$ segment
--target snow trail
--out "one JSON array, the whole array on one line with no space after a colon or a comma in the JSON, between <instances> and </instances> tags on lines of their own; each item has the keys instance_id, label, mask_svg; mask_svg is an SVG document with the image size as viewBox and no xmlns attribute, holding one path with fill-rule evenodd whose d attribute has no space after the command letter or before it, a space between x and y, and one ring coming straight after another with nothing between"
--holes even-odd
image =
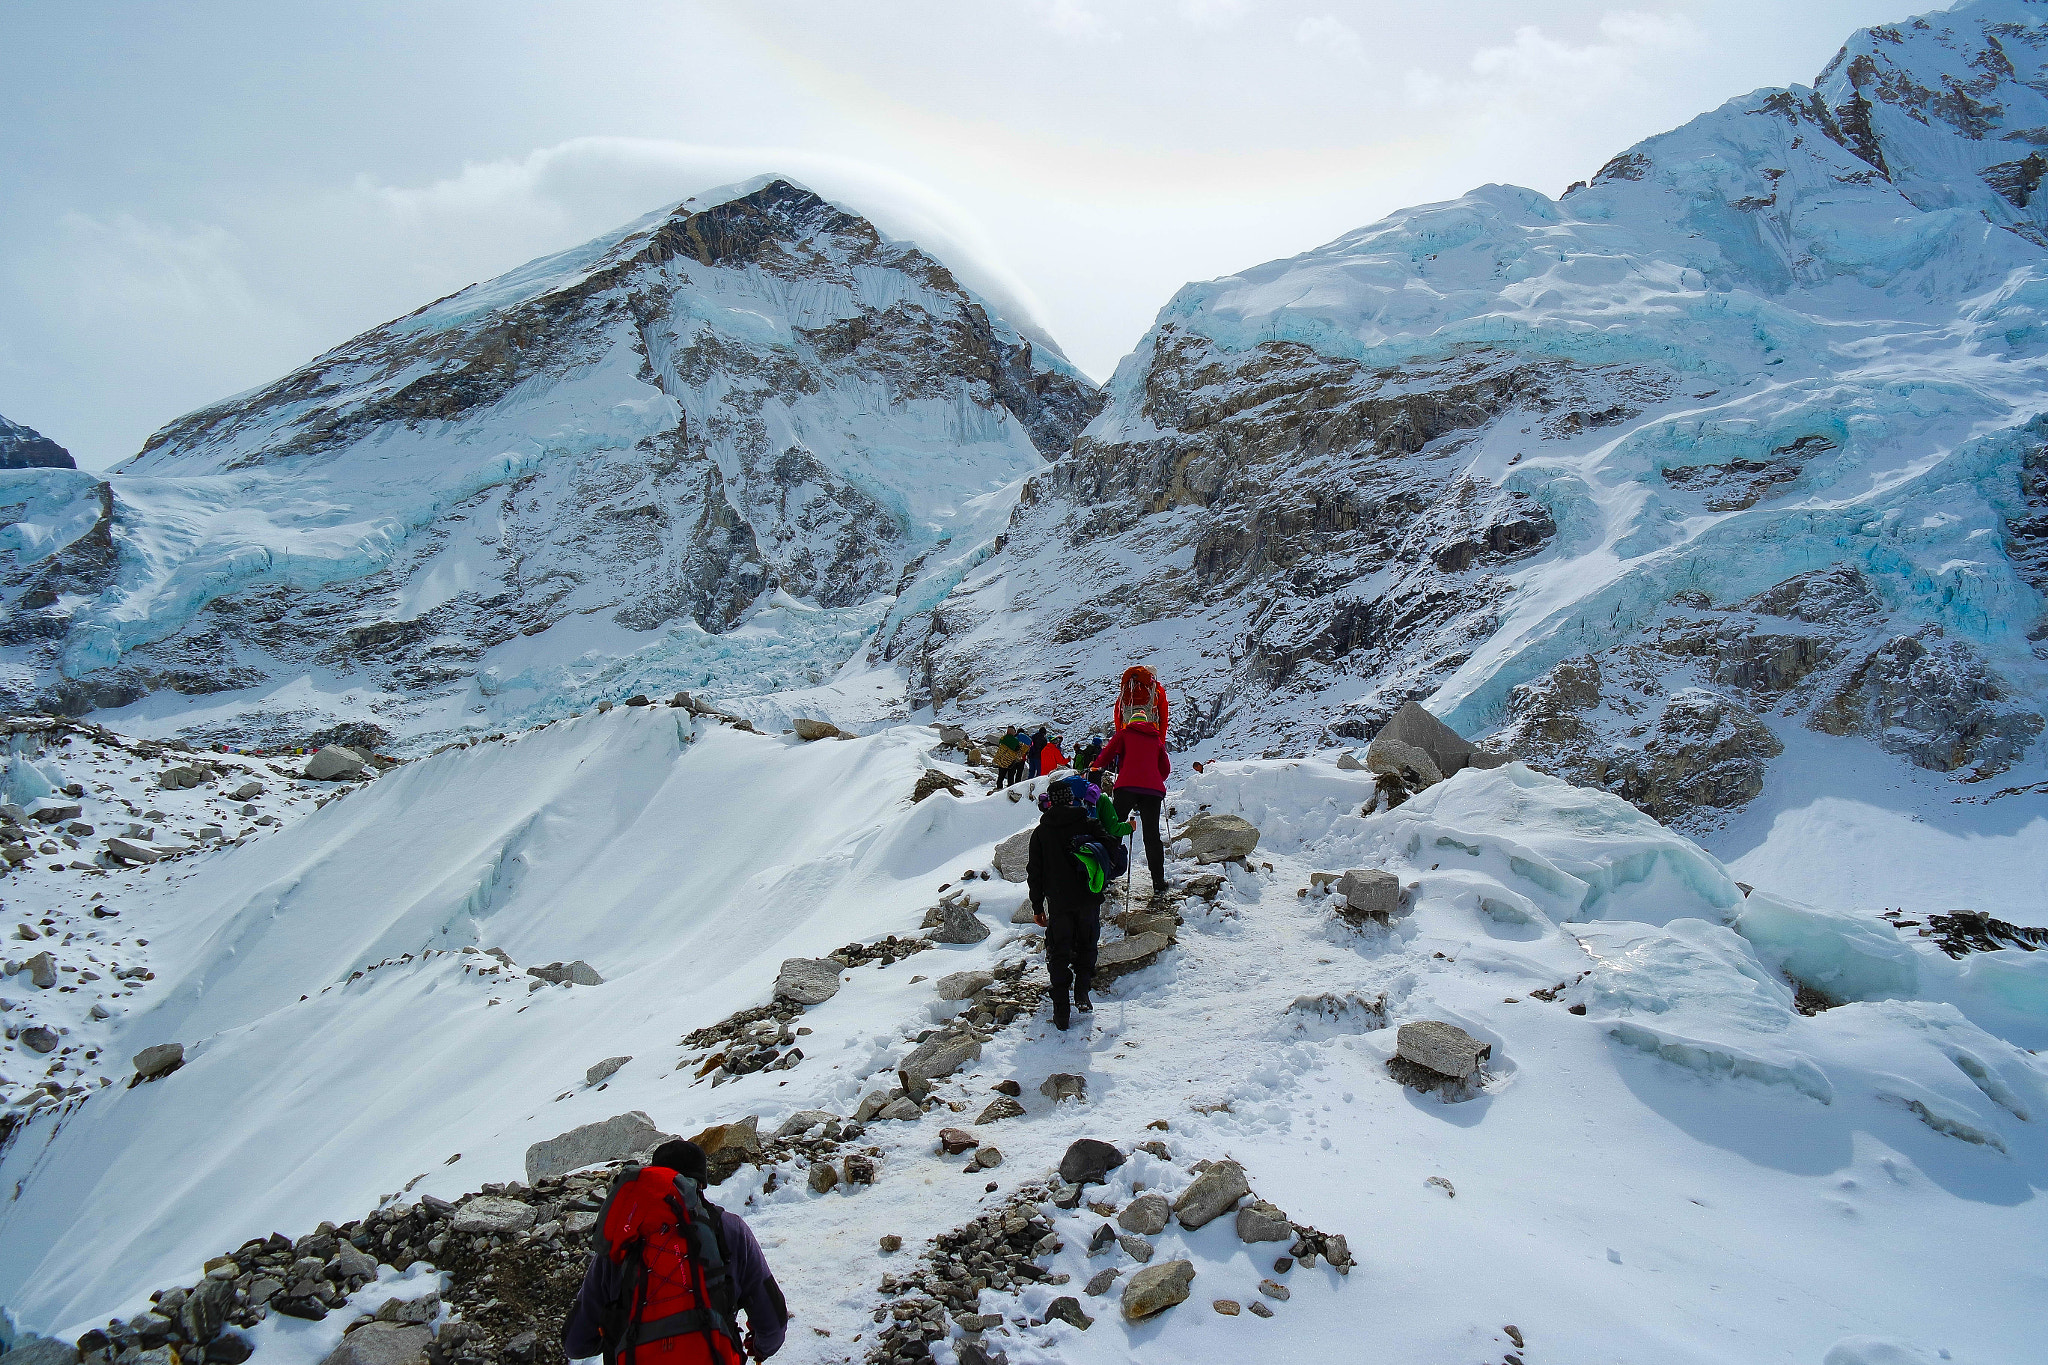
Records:
<instances>
[{"instance_id":1,"label":"snow trail","mask_svg":"<svg viewBox=\"0 0 2048 1365\"><path fill-rule=\"evenodd\" d=\"M1249 867L1227 866L1215 903L1187 900L1178 942L1155 965L1097 990L1097 1012L1061 1036L1040 1012L996 1032L921 1120L867 1125L882 1171L875 1186L811 1194L800 1169L743 1170L716 1193L755 1227L797 1310L787 1360L857 1360L873 1342L876 1286L932 1240L1043 1176L1076 1137L1103 1138L1133 1153L1088 1200L1125 1203L1139 1185L1176 1193L1195 1159L1230 1157L1294 1220L1349 1236L1358 1269L1296 1268L1271 1321L1214 1314L1210 1299L1251 1300L1285 1245L1239 1243L1228 1219L1155 1237L1155 1263L1184 1254L1198 1268L1192 1299L1154 1322L1124 1325L1110 1299L1083 1298L1094 1327L1028 1324L1123 1254L1085 1255L1100 1214L1058 1213L1063 1249L1044 1263L1070 1282L982 1298L1013 1361L1237 1360L1249 1351L1356 1353L1362 1338L1384 1359L1493 1358L1514 1323L1541 1358L1813 1362L1844 1336L1878 1331L1993 1361L2024 1352L2029 1262L2048 1245L2031 1197L2043 1178L2048 1079L1998 1031L2048 1014L1965 970L1994 962L2024 972L2036 956L2011 948L1958 965L1906 935L1920 998L1874 998L1802 1017L1776 962L1840 964L1873 925L1783 903L1786 928L1754 928L1718 862L1615 799L1515 768L1462 774L1389 814L1360 818L1370 781L1324 757L1214 764L1168 798L1182 822L1200 806L1246 816L1264 832ZM62 1124L32 1123L0 1158L22 1195L0 1209L0 1298L21 1325L70 1335L250 1236L358 1216L394 1190L450 1197L519 1175L528 1143L633 1108L675 1133L755 1113L765 1134L799 1108L848 1113L924 1032L962 1012L932 992L943 974L1039 955L1030 927L1010 925L1022 886L968 881L991 937L845 972L839 994L803 1013L800 1065L693 1085L680 1034L765 999L779 960L915 929L921 912L1037 812L1003 793L905 803L918 772L939 760L922 726L811 744L739 733L652 708L595 716L419 764L147 898L128 912L163 938L169 999L109 1044L128 1051L176 1026L192 1060L165 1082L97 1094ZM1395 1025L1422 1017L1451 1021L1494 1047L1491 1081L1459 1105L1406 1090L1386 1074ZM476 939L523 962L584 956L605 984L538 988L456 943L475 874L450 875L442 843L523 868L495 890ZM1384 865L1415 889L1392 927L1352 928L1309 885L1311 872ZM941 1125L969 1126L1006 1159L985 1173L934 1150ZM1026 1116L973 1126L1000 1079L1019 1082ZM1052 1103L1037 1085L1055 1071L1085 1076L1086 1102ZM592 1060L634 1057L597 1090L579 1084ZM1896 1246L1926 1249L1909 1293L1898 1284ZM434 955L372 965L407 933Z\"/></svg>"}]
</instances>

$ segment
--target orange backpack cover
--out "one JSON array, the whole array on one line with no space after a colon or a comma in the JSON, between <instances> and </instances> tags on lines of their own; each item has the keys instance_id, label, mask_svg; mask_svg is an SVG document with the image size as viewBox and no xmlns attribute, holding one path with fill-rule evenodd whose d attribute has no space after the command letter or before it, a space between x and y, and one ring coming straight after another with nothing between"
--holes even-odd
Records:
<instances>
[{"instance_id":1,"label":"orange backpack cover","mask_svg":"<svg viewBox=\"0 0 2048 1365\"><path fill-rule=\"evenodd\" d=\"M1118 698L1114 710L1114 729L1120 730L1130 723L1150 721L1164 737L1168 722L1168 698L1163 686L1148 666L1134 665L1123 672Z\"/></svg>"}]
</instances>

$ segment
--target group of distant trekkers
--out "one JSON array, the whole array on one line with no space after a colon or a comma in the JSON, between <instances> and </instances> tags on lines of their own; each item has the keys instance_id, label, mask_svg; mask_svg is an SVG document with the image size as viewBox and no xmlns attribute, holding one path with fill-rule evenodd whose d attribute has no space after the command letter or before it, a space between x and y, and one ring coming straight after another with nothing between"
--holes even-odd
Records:
<instances>
[{"instance_id":1,"label":"group of distant trekkers","mask_svg":"<svg viewBox=\"0 0 2048 1365\"><path fill-rule=\"evenodd\" d=\"M757 1242L741 1218L706 1201L707 1159L694 1143L672 1139L655 1149L646 1165L629 1164L619 1171L593 1228L593 1252L563 1335L564 1354L573 1360L602 1355L606 1365L741 1365L746 1359L765 1360L782 1346L790 1313ZM1129 873L1124 840L1142 825L1154 901L1167 895L1160 817L1171 765L1166 746L1167 694L1149 668L1138 666L1123 674L1109 739L1094 734L1075 754L1071 772L1059 741L1042 727L1027 738L1011 726L998 743L998 787L1045 775L1053 778L1037 799L1042 815L1030 841L1026 879L1035 922L1044 928L1055 1026L1066 1031L1073 1011L1090 1013L1102 904L1108 884ZM1102 791L1104 774L1116 774L1111 792Z\"/></svg>"},{"instance_id":2,"label":"group of distant trekkers","mask_svg":"<svg viewBox=\"0 0 2048 1365\"><path fill-rule=\"evenodd\" d=\"M1008 726L996 742L993 760L997 771L996 789L1001 789L1029 779L1055 772L1069 765L1062 747L1064 738L1049 734L1047 727L1041 726L1027 737L1013 724ZM1103 748L1102 737L1098 734L1082 745L1073 758L1073 767L1084 768Z\"/></svg>"}]
</instances>

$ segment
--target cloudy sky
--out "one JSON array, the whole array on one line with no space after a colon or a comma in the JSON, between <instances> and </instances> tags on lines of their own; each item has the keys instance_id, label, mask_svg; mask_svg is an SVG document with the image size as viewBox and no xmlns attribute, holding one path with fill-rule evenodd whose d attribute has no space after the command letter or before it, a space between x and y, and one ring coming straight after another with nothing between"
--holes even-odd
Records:
<instances>
[{"instance_id":1,"label":"cloudy sky","mask_svg":"<svg viewBox=\"0 0 2048 1365\"><path fill-rule=\"evenodd\" d=\"M276 376L369 326L711 185L777 169L869 211L1019 299L1083 369L1105 378L1178 285L1305 250L1394 209L1505 180L1555 194L1630 143L1758 86L1810 81L1854 28L1937 6L1900 0L1646 0L1637 8L1580 0L750 0L292 0L211 0L202 4L22 0L0 7L0 412L64 443L90 468L125 459L165 420Z\"/></svg>"}]
</instances>

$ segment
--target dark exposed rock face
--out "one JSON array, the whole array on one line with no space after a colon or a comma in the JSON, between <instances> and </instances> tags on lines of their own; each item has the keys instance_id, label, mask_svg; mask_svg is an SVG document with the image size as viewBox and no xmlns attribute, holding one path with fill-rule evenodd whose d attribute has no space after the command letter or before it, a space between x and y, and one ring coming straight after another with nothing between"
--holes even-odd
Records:
<instances>
[{"instance_id":1,"label":"dark exposed rock face","mask_svg":"<svg viewBox=\"0 0 2048 1365\"><path fill-rule=\"evenodd\" d=\"M1333 734L1368 737L1404 700L1424 695L1492 629L1490 608L1507 590L1498 573L1545 548L1558 529L1547 505L1464 472L1457 451L1511 414L1543 434L1569 435L1625 418L1666 390L1666 377L1648 366L1618 366L1588 371L1482 347L1404 369L1374 369L1280 341L1235 352L1166 324L1144 368L1141 434L1098 425L1024 491L1001 560L1008 600L977 601L973 579L930 616L906 622L878 651L885 658L911 661L915 700L987 706L1064 694L1064 661L1021 674L1000 649L954 641L1003 611L1007 630L1069 647L1086 640L1107 658L1163 632L1198 642L1211 666L1199 677L1177 679L1172 739L1181 746L1206 738L1284 698L1317 694L1345 680L1369 694L1326 723ZM1257 722L1237 731L1244 748L1315 740L1326 722ZM1067 603L1028 623L1015 619L1021 604L1062 596Z\"/></svg>"},{"instance_id":2,"label":"dark exposed rock face","mask_svg":"<svg viewBox=\"0 0 2048 1365\"><path fill-rule=\"evenodd\" d=\"M51 468L75 469L75 460L65 448L30 428L0 417L0 469Z\"/></svg>"},{"instance_id":3,"label":"dark exposed rock face","mask_svg":"<svg viewBox=\"0 0 2048 1365\"><path fill-rule=\"evenodd\" d=\"M1488 743L1574 781L1615 791L1661 821L1695 828L1756 798L1764 790L1766 761L1782 752L1782 744L1758 716L1773 713L1826 734L1862 736L1924 768L1989 776L2008 768L2042 730L2042 718L2015 700L2008 686L1973 648L1930 625L1902 635L1867 577L1854 566L1839 564L1787 579L1733 607L1717 608L1697 594L1681 594L1663 619L1639 641L1562 662L1512 693L1508 726Z\"/></svg>"},{"instance_id":4,"label":"dark exposed rock face","mask_svg":"<svg viewBox=\"0 0 2048 1365\"><path fill-rule=\"evenodd\" d=\"M1861 734L1922 767L1946 772L1974 764L1979 775L1991 776L2012 765L2044 728L2041 716L2014 706L2005 684L1969 646L1945 638L1938 627L1928 626L1914 634L1893 637L1855 663L1846 680L1823 701L1809 723L1824 734Z\"/></svg>"}]
</instances>

